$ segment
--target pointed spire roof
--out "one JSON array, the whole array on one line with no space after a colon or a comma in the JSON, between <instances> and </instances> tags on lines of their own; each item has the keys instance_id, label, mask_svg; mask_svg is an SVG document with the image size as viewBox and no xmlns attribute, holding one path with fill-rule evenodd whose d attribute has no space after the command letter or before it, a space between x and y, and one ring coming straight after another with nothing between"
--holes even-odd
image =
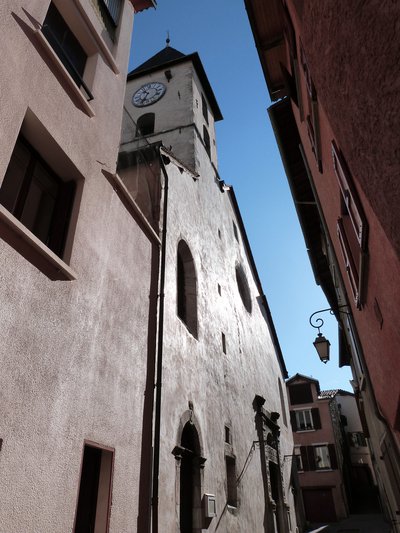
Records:
<instances>
[{"instance_id":1,"label":"pointed spire roof","mask_svg":"<svg viewBox=\"0 0 400 533\"><path fill-rule=\"evenodd\" d=\"M128 74L128 79L131 79L131 74L141 73L145 71L152 70L165 65L165 64L178 59L185 57L185 55L172 47L168 45L163 49L159 52L133 70Z\"/></svg>"},{"instance_id":2,"label":"pointed spire roof","mask_svg":"<svg viewBox=\"0 0 400 533\"><path fill-rule=\"evenodd\" d=\"M212 89L199 56L197 52L186 55L170 46L167 41L167 46L159 52L133 70L128 74L127 79L129 81L158 70L167 69L174 65L187 61L191 61L193 64L213 113L214 119L216 121L222 120L223 117Z\"/></svg>"}]
</instances>

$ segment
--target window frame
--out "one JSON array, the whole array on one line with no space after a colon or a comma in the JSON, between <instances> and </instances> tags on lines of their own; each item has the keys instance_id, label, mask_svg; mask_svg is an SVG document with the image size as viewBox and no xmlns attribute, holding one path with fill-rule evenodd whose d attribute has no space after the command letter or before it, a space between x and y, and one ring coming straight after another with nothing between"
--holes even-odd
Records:
<instances>
[{"instance_id":1,"label":"window frame","mask_svg":"<svg viewBox=\"0 0 400 533\"><path fill-rule=\"evenodd\" d=\"M6 172L0 186L0 197L5 183L12 179L10 166L13 162L13 158L16 158L15 151L18 145L23 146L27 151L29 155L28 163L24 171L20 186L15 192L13 199L14 206L11 210L1 202L2 205L30 232L44 244L48 248L62 260L64 255L67 238L70 227L72 210L74 204L76 192L76 182L73 180L65 181L50 167L46 161L21 133L20 133L14 146ZM32 204L29 198L30 193L33 189L35 181L35 171L40 165L57 186L57 193L53 210L48 227L46 242L34 232L34 223L28 225L22 221L24 210ZM35 211L35 222L39 214L44 212L41 199ZM67 188L70 189L70 197L65 200L61 197L65 194ZM62 219L56 211L60 209L61 201L64 212ZM61 231L62 235L56 235L57 231ZM62 230L58 229L62 224Z\"/></svg>"},{"instance_id":2,"label":"window frame","mask_svg":"<svg viewBox=\"0 0 400 533\"><path fill-rule=\"evenodd\" d=\"M368 224L360 201L349 170L342 154L333 139L331 144L333 167L339 186L341 202L341 214L338 218L337 223L337 230L338 240L349 281L355 304L360 309L364 303L365 293L364 287L365 283L366 271L368 228ZM352 247L350 240L354 241ZM349 234L350 233L352 227L353 234ZM350 223L346 224L347 219Z\"/></svg>"},{"instance_id":3,"label":"window frame","mask_svg":"<svg viewBox=\"0 0 400 533\"><path fill-rule=\"evenodd\" d=\"M123 8L123 0L95 0L101 18L103 22L105 28L112 42L116 42L116 31L120 22ZM110 1L115 4L119 3L118 9L118 13L116 17L113 15L112 10L109 6Z\"/></svg>"},{"instance_id":4,"label":"window frame","mask_svg":"<svg viewBox=\"0 0 400 533\"><path fill-rule=\"evenodd\" d=\"M294 410L295 415L296 419L297 432L313 431L315 430L312 411L312 408L308 408L304 409L298 409ZM311 422L310 424L306 424L306 420L305 413L308 413ZM302 415L304 419L304 428L301 428L300 415Z\"/></svg>"},{"instance_id":5,"label":"window frame","mask_svg":"<svg viewBox=\"0 0 400 533\"><path fill-rule=\"evenodd\" d=\"M227 498L226 499L228 507L234 508L238 508L238 486L237 482L236 461L236 457L233 455L225 455L226 477Z\"/></svg>"},{"instance_id":6,"label":"window frame","mask_svg":"<svg viewBox=\"0 0 400 533\"><path fill-rule=\"evenodd\" d=\"M305 470L303 462L303 458L301 453L301 449L300 446L295 446L293 455L296 462L297 471L300 473L304 472Z\"/></svg>"},{"instance_id":7,"label":"window frame","mask_svg":"<svg viewBox=\"0 0 400 533\"><path fill-rule=\"evenodd\" d=\"M319 117L317 93L313 82L304 49L300 40L300 61L305 79L308 107L308 115L306 112L306 121L307 131L312 150L314 154L319 172L322 173L323 169L322 164L322 156L321 139L319 121Z\"/></svg>"},{"instance_id":8,"label":"window frame","mask_svg":"<svg viewBox=\"0 0 400 533\"><path fill-rule=\"evenodd\" d=\"M209 157L211 158L211 142L209 133L205 125L203 125L203 140L205 149Z\"/></svg>"},{"instance_id":9,"label":"window frame","mask_svg":"<svg viewBox=\"0 0 400 533\"><path fill-rule=\"evenodd\" d=\"M145 137L145 136L154 134L155 128L155 112L149 112L143 114L139 116L136 122L136 129L135 138L141 137ZM148 128L148 131L145 129ZM145 130L143 133L143 129Z\"/></svg>"},{"instance_id":10,"label":"window frame","mask_svg":"<svg viewBox=\"0 0 400 533\"><path fill-rule=\"evenodd\" d=\"M86 94L87 100L90 101L95 98L84 80L85 71L88 63L89 55L79 39L69 25L55 3L51 0L43 22L41 27L42 33L50 46L69 74L79 89L82 87ZM78 70L78 66L70 56L66 50L65 41L68 38L74 46L79 48L80 52L83 56L84 64L81 71ZM53 17L59 17L58 21L53 21L53 23L62 21L64 35L61 43L53 28L49 23L48 18Z\"/></svg>"},{"instance_id":11,"label":"window frame","mask_svg":"<svg viewBox=\"0 0 400 533\"><path fill-rule=\"evenodd\" d=\"M77 523L79 519L80 508L81 485L83 479L82 475L84 471L85 452L86 448L92 448L92 449L101 451L99 469L98 473L96 502L94 506L95 518L95 522L94 523L96 532L103 533L108 533L109 529L111 511L114 470L115 450L114 448L102 445L85 439L82 451L82 455L79 479L79 483L75 508L75 512L73 532L76 533ZM107 504L106 514L103 511L102 524L98 524L99 516L98 511L99 495L102 485L106 484L106 491L103 492L108 494L107 500ZM105 457L106 453L109 456L106 461ZM104 526L98 529L99 525ZM107 460L110 463L107 465ZM108 473L108 480L106 478ZM107 472L107 466L109 471Z\"/></svg>"},{"instance_id":12,"label":"window frame","mask_svg":"<svg viewBox=\"0 0 400 533\"><path fill-rule=\"evenodd\" d=\"M313 444L313 448L315 464L315 470L319 471L326 470L332 470L332 464L330 454L329 443L322 443L320 444ZM325 450L325 454L326 454L325 458L317 454L317 449L321 449ZM319 466L319 463L324 464L324 466Z\"/></svg>"},{"instance_id":13,"label":"window frame","mask_svg":"<svg viewBox=\"0 0 400 533\"><path fill-rule=\"evenodd\" d=\"M195 264L191 251L185 240L181 239L178 243L177 249L176 266L176 308L178 317L183 323L191 334L197 339L198 337L198 325L197 276Z\"/></svg>"},{"instance_id":14,"label":"window frame","mask_svg":"<svg viewBox=\"0 0 400 533\"><path fill-rule=\"evenodd\" d=\"M205 97L204 94L201 94L202 104L202 111L203 117L208 126L209 124L209 115L207 102Z\"/></svg>"}]
</instances>

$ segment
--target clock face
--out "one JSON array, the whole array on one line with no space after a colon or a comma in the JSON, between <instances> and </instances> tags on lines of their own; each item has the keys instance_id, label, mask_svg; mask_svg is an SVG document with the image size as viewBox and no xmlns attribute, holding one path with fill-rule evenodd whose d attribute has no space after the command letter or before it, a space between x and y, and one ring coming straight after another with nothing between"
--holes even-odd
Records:
<instances>
[{"instance_id":1,"label":"clock face","mask_svg":"<svg viewBox=\"0 0 400 533\"><path fill-rule=\"evenodd\" d=\"M144 107L152 104L158 101L165 94L166 90L166 86L160 82L152 82L144 85L135 92L132 98L132 102L134 106L139 107Z\"/></svg>"}]
</instances>

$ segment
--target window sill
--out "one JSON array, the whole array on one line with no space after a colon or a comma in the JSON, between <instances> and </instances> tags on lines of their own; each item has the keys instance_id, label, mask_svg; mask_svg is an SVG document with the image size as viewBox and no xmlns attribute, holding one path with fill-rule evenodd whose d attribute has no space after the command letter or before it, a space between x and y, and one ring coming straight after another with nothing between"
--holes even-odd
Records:
<instances>
[{"instance_id":1,"label":"window sill","mask_svg":"<svg viewBox=\"0 0 400 533\"><path fill-rule=\"evenodd\" d=\"M0 237L4 240L24 257L32 264L52 280L66 280L71 281L77 279L75 272L61 259L55 254L3 206L0 203Z\"/></svg>"},{"instance_id":2,"label":"window sill","mask_svg":"<svg viewBox=\"0 0 400 533\"><path fill-rule=\"evenodd\" d=\"M120 71L106 43L100 35L91 21L85 9L82 5L80 0L73 0L80 14L84 20L96 47L105 60L109 65L115 74L118 75Z\"/></svg>"},{"instance_id":3,"label":"window sill","mask_svg":"<svg viewBox=\"0 0 400 533\"><path fill-rule=\"evenodd\" d=\"M319 469L317 468L316 467L315 472L323 473L328 472L333 472L333 469L331 468L323 468Z\"/></svg>"},{"instance_id":4,"label":"window sill","mask_svg":"<svg viewBox=\"0 0 400 533\"><path fill-rule=\"evenodd\" d=\"M37 39L46 52L53 63L58 70L60 74L68 85L71 91L77 99L82 108L90 118L94 117L95 115L93 108L90 105L83 94L58 57L40 29L35 29L35 35Z\"/></svg>"},{"instance_id":5,"label":"window sill","mask_svg":"<svg viewBox=\"0 0 400 533\"><path fill-rule=\"evenodd\" d=\"M296 433L303 433L314 432L317 430L313 428L314 429L309 429L297 430Z\"/></svg>"}]
</instances>

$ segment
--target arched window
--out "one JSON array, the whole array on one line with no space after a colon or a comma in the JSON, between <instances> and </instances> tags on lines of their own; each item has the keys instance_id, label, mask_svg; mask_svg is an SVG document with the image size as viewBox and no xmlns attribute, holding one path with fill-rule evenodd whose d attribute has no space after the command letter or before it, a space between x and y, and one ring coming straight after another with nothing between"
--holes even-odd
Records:
<instances>
[{"instance_id":1,"label":"arched window","mask_svg":"<svg viewBox=\"0 0 400 533\"><path fill-rule=\"evenodd\" d=\"M193 336L197 337L197 285L195 268L193 258L189 248L185 241L181 240L178 245L177 262L177 313L179 317L186 325Z\"/></svg>"},{"instance_id":2,"label":"arched window","mask_svg":"<svg viewBox=\"0 0 400 533\"><path fill-rule=\"evenodd\" d=\"M136 137L140 137L154 133L155 119L155 113L146 113L138 118L137 123L136 133Z\"/></svg>"},{"instance_id":3,"label":"arched window","mask_svg":"<svg viewBox=\"0 0 400 533\"><path fill-rule=\"evenodd\" d=\"M203 138L205 146L205 148L209 156L211 157L210 138L207 128L204 125L203 128Z\"/></svg>"},{"instance_id":4,"label":"arched window","mask_svg":"<svg viewBox=\"0 0 400 533\"><path fill-rule=\"evenodd\" d=\"M250 290L245 273L241 265L236 265L236 279L239 293L241 297L243 303L247 311L251 314L252 308L252 304Z\"/></svg>"}]
</instances>

